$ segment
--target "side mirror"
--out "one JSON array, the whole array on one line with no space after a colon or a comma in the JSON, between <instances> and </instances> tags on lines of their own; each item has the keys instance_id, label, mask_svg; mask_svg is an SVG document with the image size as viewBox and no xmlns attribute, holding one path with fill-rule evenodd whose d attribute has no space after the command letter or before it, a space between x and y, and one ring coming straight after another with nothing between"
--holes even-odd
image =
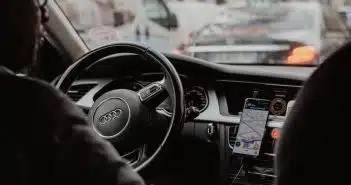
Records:
<instances>
[{"instance_id":1,"label":"side mirror","mask_svg":"<svg viewBox=\"0 0 351 185\"><path fill-rule=\"evenodd\" d=\"M170 13L169 18L169 22L168 27L169 25L169 29L177 29L179 27L178 22L177 16L173 13Z\"/></svg>"}]
</instances>

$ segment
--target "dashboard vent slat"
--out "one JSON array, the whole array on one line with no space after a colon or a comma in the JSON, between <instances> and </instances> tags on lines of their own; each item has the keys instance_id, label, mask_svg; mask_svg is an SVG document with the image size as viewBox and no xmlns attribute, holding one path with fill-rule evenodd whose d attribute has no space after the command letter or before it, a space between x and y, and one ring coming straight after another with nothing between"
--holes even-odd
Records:
<instances>
[{"instance_id":1,"label":"dashboard vent slat","mask_svg":"<svg viewBox=\"0 0 351 185\"><path fill-rule=\"evenodd\" d=\"M233 126L229 127L228 134L228 142L230 146L230 147L234 147L235 142L236 138L236 136L238 129L238 125Z\"/></svg>"},{"instance_id":2,"label":"dashboard vent slat","mask_svg":"<svg viewBox=\"0 0 351 185\"><path fill-rule=\"evenodd\" d=\"M90 90L94 88L97 84L82 84L80 85L76 85L70 86L72 87L68 90L67 95L75 102L79 101L83 96L87 94Z\"/></svg>"}]
</instances>

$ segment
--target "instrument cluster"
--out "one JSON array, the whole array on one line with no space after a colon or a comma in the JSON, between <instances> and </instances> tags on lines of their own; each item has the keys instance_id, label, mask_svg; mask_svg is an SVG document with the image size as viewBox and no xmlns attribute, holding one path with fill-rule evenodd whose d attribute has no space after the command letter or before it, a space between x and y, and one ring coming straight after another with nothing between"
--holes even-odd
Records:
<instances>
[{"instance_id":1,"label":"instrument cluster","mask_svg":"<svg viewBox=\"0 0 351 185\"><path fill-rule=\"evenodd\" d=\"M208 96L206 91L203 87L199 86L192 86L188 88L186 88L185 92L185 96L186 106L187 108L192 106L198 108L200 112L203 112L207 107L209 102L208 100Z\"/></svg>"}]
</instances>

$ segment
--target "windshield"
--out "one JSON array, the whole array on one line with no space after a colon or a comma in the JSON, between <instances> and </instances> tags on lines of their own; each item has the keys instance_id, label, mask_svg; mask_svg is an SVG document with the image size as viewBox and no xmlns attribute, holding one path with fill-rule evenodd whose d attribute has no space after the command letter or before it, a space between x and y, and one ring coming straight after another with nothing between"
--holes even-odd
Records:
<instances>
[{"instance_id":1,"label":"windshield","mask_svg":"<svg viewBox=\"0 0 351 185\"><path fill-rule=\"evenodd\" d=\"M109 44L124 41L141 43L161 52L194 57L213 63L218 63L228 65L319 65L332 52L346 42L349 38L348 24L351 20L346 7L350 5L350 0L343 3L331 3L337 1L289 1L267 0L139 0L56 0L58 4L88 47L92 49Z\"/></svg>"}]
</instances>

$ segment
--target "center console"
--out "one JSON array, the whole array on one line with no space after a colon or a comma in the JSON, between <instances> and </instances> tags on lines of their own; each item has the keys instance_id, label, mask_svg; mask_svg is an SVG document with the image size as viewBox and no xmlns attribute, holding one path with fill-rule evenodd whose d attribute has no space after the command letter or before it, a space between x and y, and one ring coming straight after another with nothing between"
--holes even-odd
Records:
<instances>
[{"instance_id":1,"label":"center console","mask_svg":"<svg viewBox=\"0 0 351 185\"><path fill-rule=\"evenodd\" d=\"M226 127L227 136L228 143L228 147L226 147L226 164L222 164L225 166L226 172L223 177L224 184L258 185L259 184L269 185L273 184L275 176L273 168L274 152L274 146L276 142L276 139L272 138L271 134L274 129L272 128L268 128L264 137L262 145L259 156L255 158L251 157L247 157L239 156L233 152L233 147L235 143L236 135L238 129L238 125L234 126L230 126Z\"/></svg>"}]
</instances>

